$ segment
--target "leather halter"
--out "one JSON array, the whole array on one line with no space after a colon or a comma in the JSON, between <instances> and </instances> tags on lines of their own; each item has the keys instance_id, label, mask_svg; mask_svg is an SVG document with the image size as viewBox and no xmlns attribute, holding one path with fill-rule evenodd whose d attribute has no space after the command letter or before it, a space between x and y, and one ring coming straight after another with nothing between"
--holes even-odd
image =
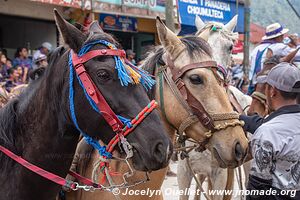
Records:
<instances>
[{"instance_id":1,"label":"leather halter","mask_svg":"<svg viewBox=\"0 0 300 200\"><path fill-rule=\"evenodd\" d=\"M185 85L182 79L185 73L189 71L194 69L205 68L211 69L214 75L219 82L223 82L222 81L217 74L218 64L214 61L206 61L189 64L179 69L175 67L174 63L168 55L167 60L167 64L169 68L172 75L172 79L176 85L181 94L181 95L187 103L193 115L196 115L199 120L204 127L213 132L216 132L215 128L214 121L213 117L206 111L201 102L197 100L194 96L188 89ZM230 120L233 117L229 117ZM234 116L233 119L237 119Z\"/></svg>"},{"instance_id":2,"label":"leather halter","mask_svg":"<svg viewBox=\"0 0 300 200\"><path fill-rule=\"evenodd\" d=\"M187 72L193 69L202 68L206 68L211 69L215 77L220 84L226 82L221 79L217 73L218 67L217 63L214 61L207 61L189 64L179 69L175 67L174 63L169 56L167 56L166 65L160 70L164 78L168 84L171 90L177 99L189 114L188 118L182 122L180 126L177 130L179 135L179 139L184 141L183 132L191 125L195 123L199 120L203 126L209 130L205 135L207 139L200 143L200 150L205 150L205 145L214 132L225 129L230 126L241 126L244 124L242 122L238 120L239 117L238 113L234 112L228 113L210 114L206 111L201 102L198 101L194 96L188 89L184 83L182 79L183 75ZM232 120L233 118L239 121L235 122L229 123L225 122L224 124L215 126L214 121ZM167 68L169 69L172 75L171 79L167 72L166 72ZM164 113L164 108L162 108L162 112ZM161 90L160 95L163 95ZM160 79L160 85L162 82Z\"/></svg>"}]
</instances>

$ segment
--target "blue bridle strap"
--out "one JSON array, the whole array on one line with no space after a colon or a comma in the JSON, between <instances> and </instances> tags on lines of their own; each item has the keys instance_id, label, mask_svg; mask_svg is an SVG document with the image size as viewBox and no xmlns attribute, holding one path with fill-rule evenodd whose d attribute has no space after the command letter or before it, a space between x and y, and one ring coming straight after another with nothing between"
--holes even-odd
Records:
<instances>
[{"instance_id":1,"label":"blue bridle strap","mask_svg":"<svg viewBox=\"0 0 300 200\"><path fill-rule=\"evenodd\" d=\"M74 124L78 130L83 136L86 142L91 145L98 150L99 154L108 158L112 157L111 153L107 152L105 146L101 146L98 141L94 139L88 135L82 130L80 128L78 124L75 111L74 98L74 69L72 56L70 51L68 65L69 63L69 93L70 111L72 120ZM117 56L113 56L115 61L115 67L117 71L120 82L122 86L126 86L130 83L134 83L132 79L128 73L121 59ZM106 46L111 49L118 49L114 45L104 40L98 40L85 44L80 50L78 54L79 57L87 53L93 46L97 44L101 44ZM150 89L156 82L144 71L139 69L134 66L130 66L141 75L140 81L141 83L146 89L146 90ZM77 79L79 83L82 88L87 99L93 110L100 114L102 113L98 108L96 104L87 93L78 75L76 74ZM119 120L130 129L132 127L131 120L124 117L118 115Z\"/></svg>"}]
</instances>

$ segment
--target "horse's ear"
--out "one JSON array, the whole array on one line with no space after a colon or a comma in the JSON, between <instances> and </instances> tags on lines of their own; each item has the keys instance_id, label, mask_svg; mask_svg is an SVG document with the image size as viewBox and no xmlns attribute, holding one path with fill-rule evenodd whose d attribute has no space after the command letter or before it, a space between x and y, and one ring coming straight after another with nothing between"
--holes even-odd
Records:
<instances>
[{"instance_id":1,"label":"horse's ear","mask_svg":"<svg viewBox=\"0 0 300 200\"><path fill-rule=\"evenodd\" d=\"M284 57L280 58L280 62L286 62L291 63L294 58L299 50L299 48L297 48L297 49L291 52L287 55Z\"/></svg>"},{"instance_id":2,"label":"horse's ear","mask_svg":"<svg viewBox=\"0 0 300 200\"><path fill-rule=\"evenodd\" d=\"M207 29L203 31L197 36L199 37L206 41L208 41L208 39L210 35L210 29Z\"/></svg>"},{"instance_id":3,"label":"horse's ear","mask_svg":"<svg viewBox=\"0 0 300 200\"><path fill-rule=\"evenodd\" d=\"M184 46L183 44L177 36L177 35L167 28L165 25L159 17L157 17L156 22L157 30L159 39L164 48L166 49L171 56L175 56L176 52L180 52Z\"/></svg>"},{"instance_id":4,"label":"horse's ear","mask_svg":"<svg viewBox=\"0 0 300 200\"><path fill-rule=\"evenodd\" d=\"M95 33L104 33L104 32L100 26L98 22L99 21L93 21L90 25L89 27L89 31Z\"/></svg>"},{"instance_id":5,"label":"horse's ear","mask_svg":"<svg viewBox=\"0 0 300 200\"><path fill-rule=\"evenodd\" d=\"M77 53L78 53L86 38L84 34L74 26L68 22L60 15L56 9L54 9L54 14L56 23L59 31L62 36L63 39L66 44Z\"/></svg>"},{"instance_id":6,"label":"horse's ear","mask_svg":"<svg viewBox=\"0 0 300 200\"><path fill-rule=\"evenodd\" d=\"M197 14L195 20L195 24L198 32L199 31L205 26L205 24L202 20Z\"/></svg>"},{"instance_id":7,"label":"horse's ear","mask_svg":"<svg viewBox=\"0 0 300 200\"><path fill-rule=\"evenodd\" d=\"M225 25L225 29L228 31L232 32L233 31L237 24L238 15L236 15Z\"/></svg>"}]
</instances>

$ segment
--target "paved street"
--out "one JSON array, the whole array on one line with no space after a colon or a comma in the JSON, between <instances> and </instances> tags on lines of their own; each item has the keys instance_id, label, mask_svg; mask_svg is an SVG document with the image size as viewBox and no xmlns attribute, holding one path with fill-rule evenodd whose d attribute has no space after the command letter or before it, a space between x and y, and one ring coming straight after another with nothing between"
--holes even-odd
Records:
<instances>
[{"instance_id":1,"label":"paved street","mask_svg":"<svg viewBox=\"0 0 300 200\"><path fill-rule=\"evenodd\" d=\"M178 191L178 188L177 177L167 177L164 182L162 188L163 193L164 191L164 200L177 200L179 199L179 195L169 195L170 191ZM177 172L177 164L175 163L173 163L170 165L173 172ZM194 190L196 185L195 181L193 179L191 189ZM235 183L234 190L236 190L238 189L237 180L235 176ZM238 197L233 197L232 200L239 200L242 198ZM205 190L207 186L207 181L205 181L204 188ZM191 195L189 199L189 200L193 200L194 198L195 197ZM205 198L202 194L201 199L205 199Z\"/></svg>"}]
</instances>

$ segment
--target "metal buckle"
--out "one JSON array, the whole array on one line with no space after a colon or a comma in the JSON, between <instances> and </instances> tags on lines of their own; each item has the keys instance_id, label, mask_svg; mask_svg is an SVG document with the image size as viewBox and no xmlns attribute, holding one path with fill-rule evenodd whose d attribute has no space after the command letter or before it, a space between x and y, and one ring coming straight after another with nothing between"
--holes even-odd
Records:
<instances>
[{"instance_id":1,"label":"metal buckle","mask_svg":"<svg viewBox=\"0 0 300 200\"><path fill-rule=\"evenodd\" d=\"M75 187L76 188L72 188L73 191L77 191L79 189L84 189L82 190L87 191L94 192L96 188L92 186L84 185L79 185L79 183L75 182L74 181Z\"/></svg>"},{"instance_id":2,"label":"metal buckle","mask_svg":"<svg viewBox=\"0 0 300 200\"><path fill-rule=\"evenodd\" d=\"M211 121L206 114L203 114L203 118L202 122L204 126L210 125L209 124Z\"/></svg>"}]
</instances>

